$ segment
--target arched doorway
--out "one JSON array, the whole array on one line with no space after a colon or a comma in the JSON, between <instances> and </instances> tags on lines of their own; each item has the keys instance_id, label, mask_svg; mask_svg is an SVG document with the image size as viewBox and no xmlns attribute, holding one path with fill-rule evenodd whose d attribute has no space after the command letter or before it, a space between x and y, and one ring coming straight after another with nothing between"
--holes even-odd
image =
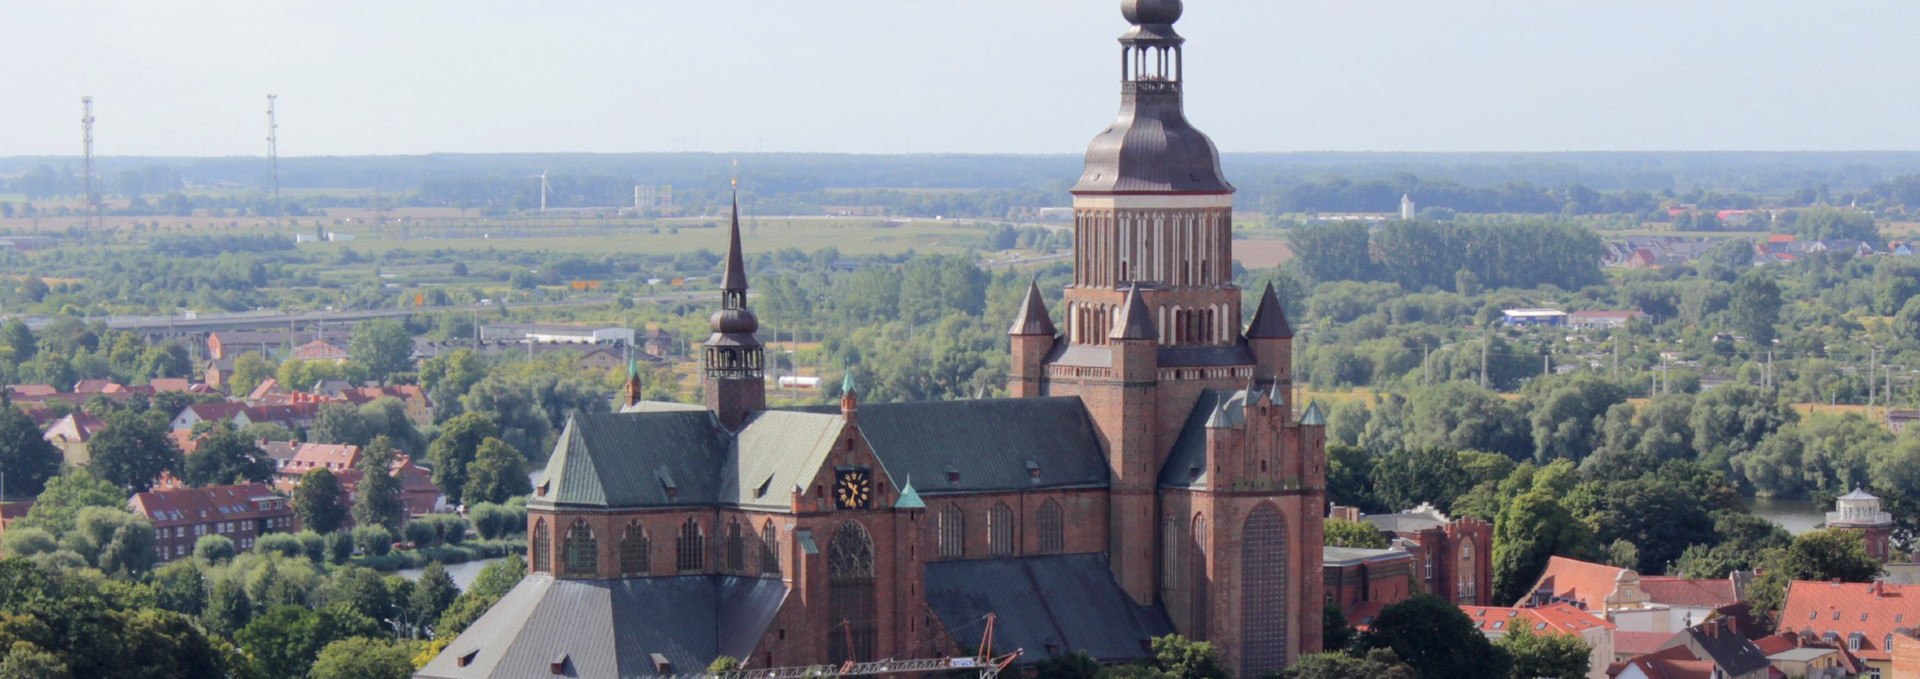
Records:
<instances>
[{"instance_id":1,"label":"arched doorway","mask_svg":"<svg viewBox=\"0 0 1920 679\"><path fill-rule=\"evenodd\" d=\"M832 627L829 636L828 657L836 664L852 660L858 662L873 660L875 656L877 626L874 584L874 550L870 535L858 522L848 521L840 527L829 544L829 616Z\"/></svg>"}]
</instances>

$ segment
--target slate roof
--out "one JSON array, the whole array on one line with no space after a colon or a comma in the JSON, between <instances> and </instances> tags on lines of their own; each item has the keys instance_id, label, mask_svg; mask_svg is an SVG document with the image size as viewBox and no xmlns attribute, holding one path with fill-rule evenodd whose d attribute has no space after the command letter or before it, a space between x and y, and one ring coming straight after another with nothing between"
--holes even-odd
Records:
<instances>
[{"instance_id":1,"label":"slate roof","mask_svg":"<svg viewBox=\"0 0 1920 679\"><path fill-rule=\"evenodd\" d=\"M1151 313L1140 294L1140 290L1137 284L1130 287L1118 319L1114 323L1114 329L1110 335L1110 339L1127 340L1150 340L1159 339Z\"/></svg>"},{"instance_id":2,"label":"slate roof","mask_svg":"<svg viewBox=\"0 0 1920 679\"><path fill-rule=\"evenodd\" d=\"M1053 397L861 404L859 427L895 487L911 476L923 498L953 493L1052 488L1107 487L1111 475L1085 405L1076 397ZM959 482L949 482L949 467L959 473ZM1028 461L1038 464L1038 478L1031 476Z\"/></svg>"},{"instance_id":3,"label":"slate roof","mask_svg":"<svg viewBox=\"0 0 1920 679\"><path fill-rule=\"evenodd\" d=\"M1052 322L1044 300L1037 286L1037 280L1032 280L1020 308L1016 313L1014 324L1010 327L1009 334L1017 336L1035 335L1050 336L1057 334L1057 330Z\"/></svg>"},{"instance_id":4,"label":"slate roof","mask_svg":"<svg viewBox=\"0 0 1920 679\"><path fill-rule=\"evenodd\" d=\"M1730 675L1735 676L1744 675L1769 666L1766 655L1750 640L1715 622L1710 622L1685 629L1667 644L1673 645L1683 643L1682 638L1689 638L1707 657L1700 660L1709 660Z\"/></svg>"},{"instance_id":5,"label":"slate roof","mask_svg":"<svg viewBox=\"0 0 1920 679\"><path fill-rule=\"evenodd\" d=\"M1104 554L1075 554L1020 558L929 562L925 565L926 601L945 627L962 644L970 643L981 627L977 624L986 614L996 613L995 649L1026 649L1017 664L1030 666L1055 655L1084 651L1103 663L1128 662L1146 657L1146 640L1174 632L1169 619L1161 608L1136 606L1114 580Z\"/></svg>"},{"instance_id":6,"label":"slate roof","mask_svg":"<svg viewBox=\"0 0 1920 679\"><path fill-rule=\"evenodd\" d=\"M530 504L617 507L711 505L719 499L720 476L729 444L729 436L709 412L703 410L630 414L593 413L576 415L569 420L537 485Z\"/></svg>"},{"instance_id":7,"label":"slate roof","mask_svg":"<svg viewBox=\"0 0 1920 679\"><path fill-rule=\"evenodd\" d=\"M1293 332L1270 280L1266 285L1260 300L1245 334L1249 338L1293 338Z\"/></svg>"},{"instance_id":8,"label":"slate roof","mask_svg":"<svg viewBox=\"0 0 1920 679\"><path fill-rule=\"evenodd\" d=\"M1159 485L1168 488L1191 488L1205 486L1210 472L1206 463L1205 432L1223 403L1232 411L1238 411L1244 401L1244 390L1203 389L1197 398L1160 472ZM1244 417L1240 412L1221 413L1221 424L1231 426L1235 418Z\"/></svg>"},{"instance_id":9,"label":"slate roof","mask_svg":"<svg viewBox=\"0 0 1920 679\"><path fill-rule=\"evenodd\" d=\"M806 485L824 464L835 441L843 436L845 422L836 407L755 412L737 435L726 431L703 407L642 402L621 413L575 415L563 432L530 501L537 505L616 506L689 506L720 505L788 507L791 487ZM889 482L898 487L911 477L921 496L1014 490L1107 487L1110 472L1089 416L1078 397L861 404L860 431L877 456Z\"/></svg>"},{"instance_id":10,"label":"slate roof","mask_svg":"<svg viewBox=\"0 0 1920 679\"><path fill-rule=\"evenodd\" d=\"M770 624L789 591L780 580L729 576L691 576L613 580L572 580L531 573L414 677L429 679L503 679L553 675L552 664L563 659L567 663L560 677L625 677L657 674L651 656L658 653L672 663L674 672L702 672L716 656L747 657ZM472 655L463 668L460 659Z\"/></svg>"}]
</instances>

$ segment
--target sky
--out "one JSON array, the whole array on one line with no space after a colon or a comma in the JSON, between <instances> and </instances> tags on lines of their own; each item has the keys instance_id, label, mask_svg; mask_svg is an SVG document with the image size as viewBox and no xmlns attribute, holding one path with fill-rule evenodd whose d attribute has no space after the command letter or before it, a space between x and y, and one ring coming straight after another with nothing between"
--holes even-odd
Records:
<instances>
[{"instance_id":1,"label":"sky","mask_svg":"<svg viewBox=\"0 0 1920 679\"><path fill-rule=\"evenodd\" d=\"M385 155L445 152L599 152L1076 153L1112 119L1118 104L1119 36L1127 27L1114 0L405 0L168 0L3 0L7 38L0 45L0 155L79 155L80 96L95 97L97 155L264 155L266 94L278 94L282 156ZM1920 150L1920 4L1906 0L1590 0L1522 1L1189 0L1185 19L1188 117L1227 152L1423 151Z\"/></svg>"}]
</instances>

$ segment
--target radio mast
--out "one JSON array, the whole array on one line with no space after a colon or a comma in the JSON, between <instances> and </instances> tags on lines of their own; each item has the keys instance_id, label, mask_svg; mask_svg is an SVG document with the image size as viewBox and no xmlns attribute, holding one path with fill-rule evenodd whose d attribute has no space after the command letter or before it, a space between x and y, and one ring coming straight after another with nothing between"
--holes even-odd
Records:
<instances>
[{"instance_id":1,"label":"radio mast","mask_svg":"<svg viewBox=\"0 0 1920 679\"><path fill-rule=\"evenodd\" d=\"M92 96L82 96L83 116L81 120L83 131L83 175L89 227L99 228L100 213L93 158L94 154L94 140L93 127L95 119L92 113Z\"/></svg>"},{"instance_id":2,"label":"radio mast","mask_svg":"<svg viewBox=\"0 0 1920 679\"><path fill-rule=\"evenodd\" d=\"M270 213L273 218L273 224L277 226L282 212L280 189L280 180L278 172L276 107L277 95L269 94L267 98L268 105L267 114L267 125L268 129L267 144L267 151L270 167L272 208Z\"/></svg>"}]
</instances>

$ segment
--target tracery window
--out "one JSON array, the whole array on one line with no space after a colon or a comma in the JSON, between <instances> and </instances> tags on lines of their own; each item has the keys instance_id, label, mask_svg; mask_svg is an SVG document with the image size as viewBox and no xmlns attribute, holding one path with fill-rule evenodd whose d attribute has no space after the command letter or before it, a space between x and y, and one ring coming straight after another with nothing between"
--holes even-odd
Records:
<instances>
[{"instance_id":1,"label":"tracery window","mask_svg":"<svg viewBox=\"0 0 1920 679\"><path fill-rule=\"evenodd\" d=\"M564 542L564 558L567 575L578 576L592 576L597 574L597 542L592 530L583 519L577 519L569 530Z\"/></svg>"},{"instance_id":2,"label":"tracery window","mask_svg":"<svg viewBox=\"0 0 1920 679\"><path fill-rule=\"evenodd\" d=\"M704 547L704 537L698 522L690 517L682 526L676 545L676 567L678 572L683 573L697 572L703 569L704 565L703 551Z\"/></svg>"},{"instance_id":3,"label":"tracery window","mask_svg":"<svg viewBox=\"0 0 1920 679\"><path fill-rule=\"evenodd\" d=\"M874 550L870 535L858 522L848 521L837 530L828 548L829 618L836 621L845 621L845 625L835 625L830 633L829 656L834 663L873 660L877 636L877 621L874 586Z\"/></svg>"},{"instance_id":4,"label":"tracery window","mask_svg":"<svg viewBox=\"0 0 1920 679\"><path fill-rule=\"evenodd\" d=\"M1058 502L1049 498L1038 510L1036 520L1038 531L1038 551L1043 554L1054 554L1064 550L1064 520L1062 508Z\"/></svg>"},{"instance_id":5,"label":"tracery window","mask_svg":"<svg viewBox=\"0 0 1920 679\"><path fill-rule=\"evenodd\" d=\"M1244 581L1241 587L1242 613L1242 675L1254 675L1283 666L1286 660L1286 640L1287 630L1286 597L1289 584L1286 569L1288 550L1285 519L1275 507L1263 504L1249 513L1242 531L1242 570Z\"/></svg>"},{"instance_id":6,"label":"tracery window","mask_svg":"<svg viewBox=\"0 0 1920 679\"><path fill-rule=\"evenodd\" d=\"M998 503L988 513L988 544L990 556L1009 556L1014 553L1013 542L1014 534L1013 513L1005 503Z\"/></svg>"},{"instance_id":7,"label":"tracery window","mask_svg":"<svg viewBox=\"0 0 1920 679\"><path fill-rule=\"evenodd\" d=\"M650 574L650 541L643 526L637 521L630 522L621 541L620 556L621 571L623 576L642 576Z\"/></svg>"},{"instance_id":8,"label":"tracery window","mask_svg":"<svg viewBox=\"0 0 1920 679\"><path fill-rule=\"evenodd\" d=\"M761 533L761 561L760 570L762 574L780 575L781 571L779 556L778 539L771 520L767 520L763 525Z\"/></svg>"},{"instance_id":9,"label":"tracery window","mask_svg":"<svg viewBox=\"0 0 1920 679\"><path fill-rule=\"evenodd\" d=\"M532 571L537 572L552 573L550 560L551 552L551 545L549 531L543 518L536 521L531 543L532 561Z\"/></svg>"},{"instance_id":10,"label":"tracery window","mask_svg":"<svg viewBox=\"0 0 1920 679\"><path fill-rule=\"evenodd\" d=\"M726 571L738 573L745 570L745 547L743 533L737 519L729 522L726 549Z\"/></svg>"},{"instance_id":11,"label":"tracery window","mask_svg":"<svg viewBox=\"0 0 1920 679\"><path fill-rule=\"evenodd\" d=\"M964 558L964 513L955 505L950 504L940 513L938 526L939 554L941 558Z\"/></svg>"}]
</instances>

